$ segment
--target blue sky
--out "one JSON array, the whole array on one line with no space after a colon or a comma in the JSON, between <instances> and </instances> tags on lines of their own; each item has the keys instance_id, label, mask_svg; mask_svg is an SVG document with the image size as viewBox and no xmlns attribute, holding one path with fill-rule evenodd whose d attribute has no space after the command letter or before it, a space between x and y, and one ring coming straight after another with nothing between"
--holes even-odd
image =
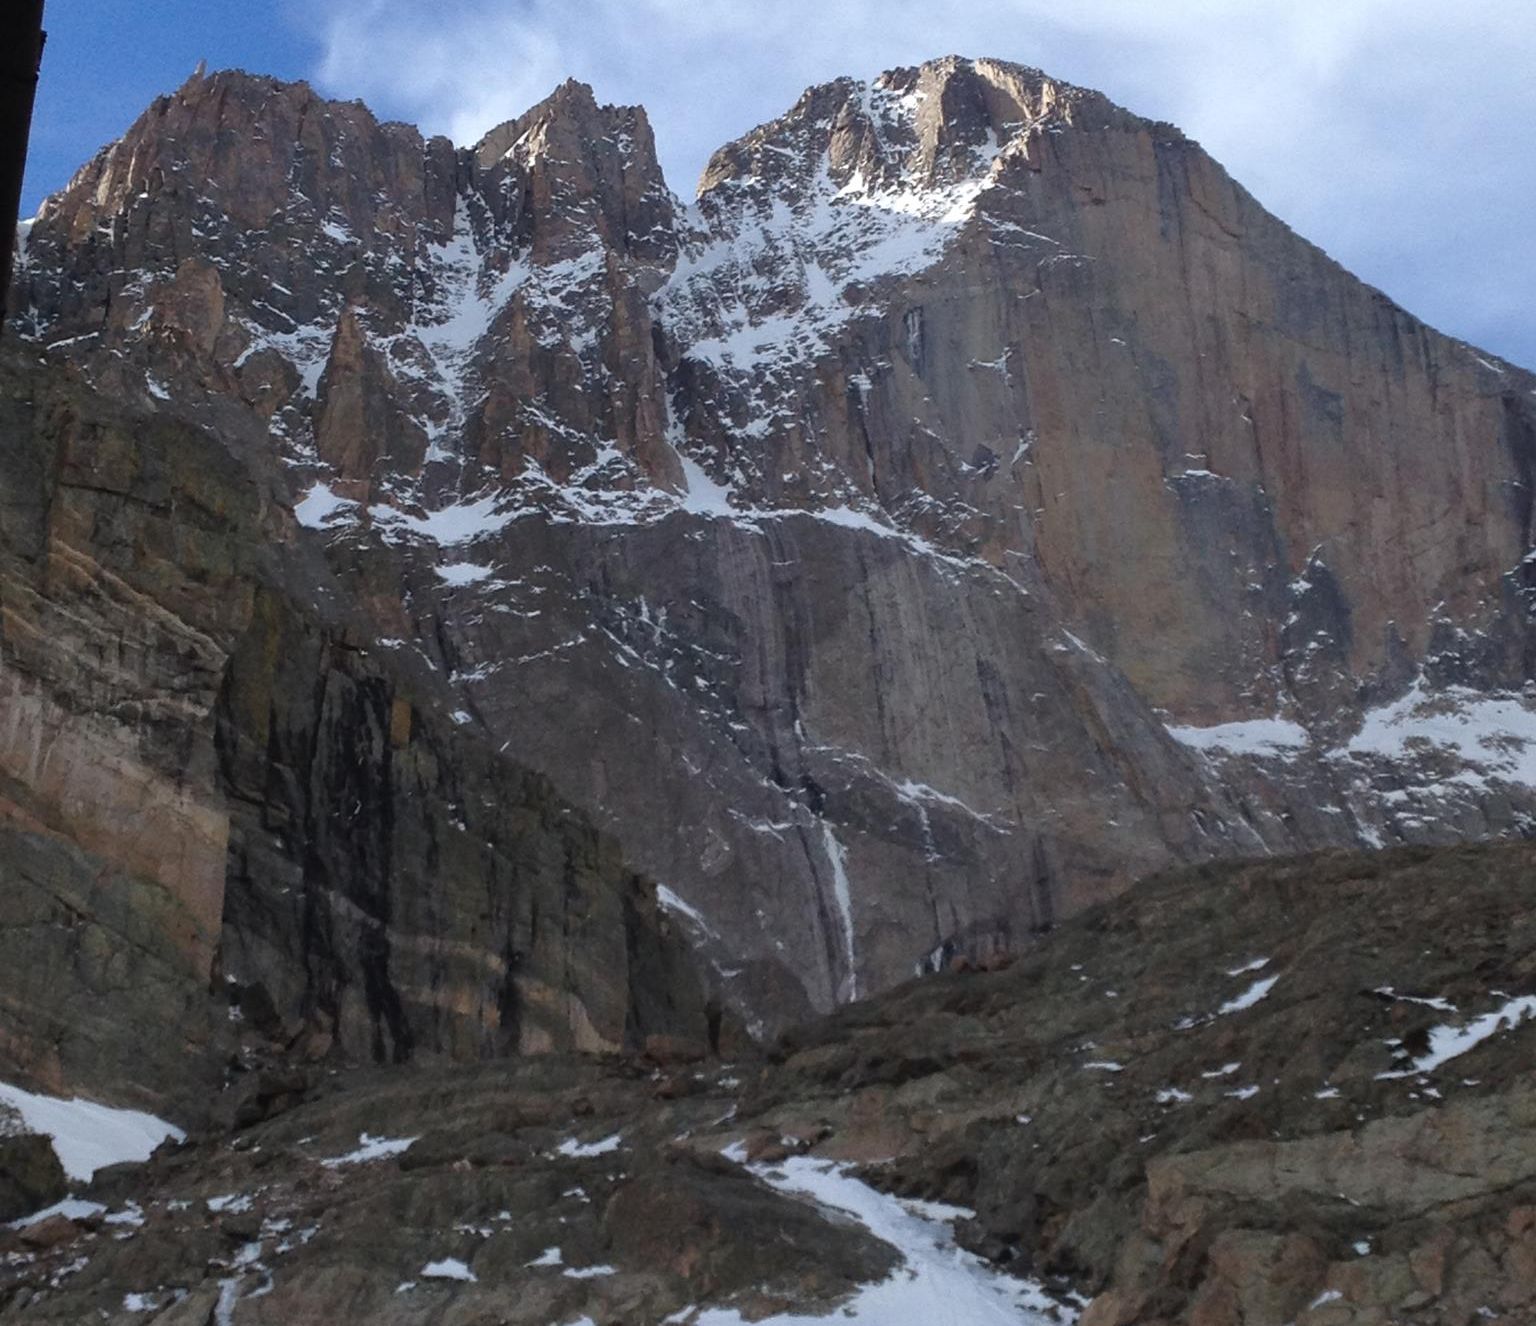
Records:
<instances>
[{"instance_id":1,"label":"blue sky","mask_svg":"<svg viewBox=\"0 0 1536 1326\"><path fill-rule=\"evenodd\" d=\"M1015 59L1103 91L1133 110L1177 123L1198 139L1271 209L1363 277L1435 325L1533 368L1536 361L1536 5L1526 0L1044 0L584 0L153 0L48 0L46 53L24 199L27 214L100 147L122 132L155 96L179 86L199 61L312 81L326 95L363 98L375 111L466 142L529 106L569 74L592 82L601 100L646 104L671 185L686 196L712 148L789 106L805 86L843 73L870 76L888 67L950 52Z\"/></svg>"},{"instance_id":2,"label":"blue sky","mask_svg":"<svg viewBox=\"0 0 1536 1326\"><path fill-rule=\"evenodd\" d=\"M45 0L45 26L48 36L34 114L22 208L30 216L44 195L63 186L78 167L125 130L154 98L179 86L204 57L211 67L238 66L291 79L308 77L325 51L315 32L302 28L287 4L238 3L234 0Z\"/></svg>"}]
</instances>

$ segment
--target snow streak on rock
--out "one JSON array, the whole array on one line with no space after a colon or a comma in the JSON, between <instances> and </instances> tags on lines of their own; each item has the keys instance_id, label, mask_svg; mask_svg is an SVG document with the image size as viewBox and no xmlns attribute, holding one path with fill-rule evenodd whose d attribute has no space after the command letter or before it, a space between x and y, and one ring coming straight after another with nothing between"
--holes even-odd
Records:
<instances>
[{"instance_id":1,"label":"snow streak on rock","mask_svg":"<svg viewBox=\"0 0 1536 1326\"><path fill-rule=\"evenodd\" d=\"M1429 1048L1407 1067L1378 1074L1379 1079L1405 1078L1433 1072L1448 1062L1463 1055L1494 1035L1517 1028L1536 1015L1536 996L1527 995L1507 998L1501 1006L1464 1024L1445 1024L1434 1027L1428 1032Z\"/></svg>"},{"instance_id":2,"label":"snow streak on rock","mask_svg":"<svg viewBox=\"0 0 1536 1326\"><path fill-rule=\"evenodd\" d=\"M851 892L846 869L846 852L829 825L823 820L823 840L832 876L833 900L837 911L846 965L841 990L843 1000L852 1000L858 997L857 962Z\"/></svg>"}]
</instances>

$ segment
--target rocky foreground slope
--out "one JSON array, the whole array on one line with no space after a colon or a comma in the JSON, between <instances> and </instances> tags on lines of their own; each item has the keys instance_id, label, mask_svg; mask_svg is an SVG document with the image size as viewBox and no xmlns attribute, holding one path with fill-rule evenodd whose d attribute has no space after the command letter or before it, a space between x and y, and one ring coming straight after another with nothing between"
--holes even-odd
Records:
<instances>
[{"instance_id":1,"label":"rocky foreground slope","mask_svg":"<svg viewBox=\"0 0 1536 1326\"><path fill-rule=\"evenodd\" d=\"M520 950L482 860L502 832L479 778L501 752L538 776L537 808L566 802L615 839L707 961L711 997L767 1031L955 956L1001 951L1168 863L1298 849L1523 835L1536 811L1529 621L1536 378L1427 328L1286 229L1178 131L1019 65L952 59L811 89L785 115L716 153L691 204L667 188L643 110L603 106L576 83L464 150L294 85L232 72L191 79L85 167L27 229L10 325L56 365L150 417L137 447L203 427L212 471L249 474L265 552L283 564L284 608L211 567L183 585L145 664L168 669L172 704L105 690L42 702L25 677L77 667L69 635L7 633L0 668L39 717L10 725L10 767L30 796L109 740L176 750L95 769L98 813L76 804L74 823L118 865L158 877L183 908L179 961L260 983L318 1052L340 1026L382 1058L547 1043L493 995ZM402 720L391 677L427 696L399 795L348 782L355 750L389 763ZM204 474L164 490L157 537L230 560L194 499ZM92 518L69 525L76 576L131 565L136 535ZM440 891L435 852L452 853L483 882ZM111 505L84 476L58 490L69 505ZM557 1008L569 992L539 976L523 1008ZM404 856L386 854L394 815L419 816ZM43 528L40 488L6 530ZM623 1000L607 998L596 1039L614 1042ZM75 593L57 557L39 594ZM354 859L347 823L374 845ZM301 623L336 612L346 632Z\"/></svg>"},{"instance_id":2,"label":"rocky foreground slope","mask_svg":"<svg viewBox=\"0 0 1536 1326\"><path fill-rule=\"evenodd\" d=\"M322 1322L690 1323L853 1321L1070 1322L1088 1326L1441 1326L1528 1322L1536 1312L1536 1003L1536 912L1530 907L1536 848L1511 845L1331 854L1268 864L1209 866L1156 878L1069 922L1006 969L932 975L791 1032L767 1053L723 1062L653 1047L649 1057L533 1057L441 1071L408 1066L351 1073L252 1069L226 1094L222 1121L141 1166L106 1169L63 1210L0 1234L0 1320L239 1325Z\"/></svg>"}]
</instances>

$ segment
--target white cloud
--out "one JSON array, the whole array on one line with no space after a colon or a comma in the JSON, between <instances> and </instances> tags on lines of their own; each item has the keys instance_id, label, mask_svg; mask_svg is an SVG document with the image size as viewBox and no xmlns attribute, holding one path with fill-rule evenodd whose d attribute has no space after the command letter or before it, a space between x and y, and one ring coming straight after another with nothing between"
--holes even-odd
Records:
<instances>
[{"instance_id":1,"label":"white cloud","mask_svg":"<svg viewBox=\"0 0 1536 1326\"><path fill-rule=\"evenodd\" d=\"M1523 0L1074 0L779 0L772 4L734 0L337 0L325 8L317 85L466 143L537 101L568 75L592 83L600 99L647 106L670 183L686 195L712 149L786 108L805 86L845 73L863 76L949 52L1014 59L1103 91L1134 111L1175 122L1200 141L1270 208L1430 322L1536 366L1536 262L1532 261L1536 188L1536 7Z\"/></svg>"}]
</instances>

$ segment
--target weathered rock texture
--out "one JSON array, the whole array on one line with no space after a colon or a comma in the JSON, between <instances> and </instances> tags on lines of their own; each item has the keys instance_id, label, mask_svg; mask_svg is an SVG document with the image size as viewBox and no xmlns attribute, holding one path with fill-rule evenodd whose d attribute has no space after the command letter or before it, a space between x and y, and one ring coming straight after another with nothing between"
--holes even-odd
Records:
<instances>
[{"instance_id":1,"label":"weathered rock texture","mask_svg":"<svg viewBox=\"0 0 1536 1326\"><path fill-rule=\"evenodd\" d=\"M1536 378L1429 330L1278 223L1181 133L1018 65L954 59L811 89L786 115L716 153L690 206L666 189L643 111L603 106L575 83L465 150L285 83L230 72L196 79L154 106L43 209L27 235L12 324L107 390L210 427L290 498L315 552L308 592L357 606L359 626L491 748L505 748L621 841L711 960L721 997L766 1027L892 983L923 963L1011 948L1153 867L1213 856L1527 833L1535 820L1529 619ZM497 1035L478 1008L460 1008L454 1035ZM369 1009L383 1052L402 1039L389 1014Z\"/></svg>"},{"instance_id":2,"label":"weathered rock texture","mask_svg":"<svg viewBox=\"0 0 1536 1326\"><path fill-rule=\"evenodd\" d=\"M307 558L286 511L220 440L184 420L112 406L73 373L8 354L0 371L8 463L0 469L0 882L0 1060L49 1089L107 1092L195 1118L204 1109L241 1032L250 1055L280 1050L397 1061L420 1055L473 1059L523 1051L617 1049L660 1033L703 1042L709 1033L700 985L649 884L540 777L453 718L429 676L414 684L324 591L323 567Z\"/></svg>"},{"instance_id":3,"label":"weathered rock texture","mask_svg":"<svg viewBox=\"0 0 1536 1326\"><path fill-rule=\"evenodd\" d=\"M400 1062L420 1051L464 1060L567 1048L597 1053L641 1045L648 1034L707 1037L701 988L680 940L657 909L654 889L626 865L615 843L590 827L538 777L463 731L452 718L413 702L386 664L343 632L322 629L279 599L263 595L225 674L216 730L232 827L224 911L225 978L271 1004L285 1044L300 1036L311 1053L337 1046L353 1056Z\"/></svg>"},{"instance_id":4,"label":"weathered rock texture","mask_svg":"<svg viewBox=\"0 0 1536 1326\"><path fill-rule=\"evenodd\" d=\"M738 1112L768 1136L812 1141L816 1154L870 1162L897 1191L974 1208L959 1241L1023 1274L1067 1275L1095 1297L1083 1325L1336 1326L1476 1320L1524 1321L1536 1300L1526 1241L1536 1183L1535 1030L1525 1010L1498 1016L1536 969L1536 934L1527 915L1536 853L1527 843L1492 847L1330 853L1269 864L1211 865L1158 877L1072 921L1007 969L924 980L789 1034ZM1428 1056L1454 1039L1460 1052L1436 1064Z\"/></svg>"},{"instance_id":5,"label":"weathered rock texture","mask_svg":"<svg viewBox=\"0 0 1536 1326\"><path fill-rule=\"evenodd\" d=\"M1355 853L1173 872L1069 921L1004 970L950 970L855 1004L786 1035L763 1057L704 1064L661 1044L647 1057L541 1056L470 1065L257 1075L233 1121L137 1167L103 1171L86 1195L110 1209L33 1235L0 1229L0 1320L207 1322L304 1326L348 1317L383 1323L717 1320L838 1316L863 1284L913 1276L891 1230L795 1195L794 1176L841 1164L886 1193L961 1205L948 1240L976 1254L996 1293L994 1313L954 1318L1094 1326L1524 1326L1536 1312L1536 1016L1495 1015L1536 971L1536 914L1529 905L1536 849L1520 844ZM1453 1031L1462 1052L1431 1067L1422 1060ZM1040 1289L1083 1296L1051 1309Z\"/></svg>"},{"instance_id":6,"label":"weathered rock texture","mask_svg":"<svg viewBox=\"0 0 1536 1326\"><path fill-rule=\"evenodd\" d=\"M214 1081L218 1012L207 996L219 949L230 824L218 788L211 716L230 644L250 612L252 559L263 499L211 439L182 421L152 415L128 421L67 374L23 365L7 355L0 401L8 461L0 470L4 515L0 527L0 799L3 1001L0 1048L7 1062L54 1091L87 1081L100 1090L143 1089L199 1098Z\"/></svg>"}]
</instances>

